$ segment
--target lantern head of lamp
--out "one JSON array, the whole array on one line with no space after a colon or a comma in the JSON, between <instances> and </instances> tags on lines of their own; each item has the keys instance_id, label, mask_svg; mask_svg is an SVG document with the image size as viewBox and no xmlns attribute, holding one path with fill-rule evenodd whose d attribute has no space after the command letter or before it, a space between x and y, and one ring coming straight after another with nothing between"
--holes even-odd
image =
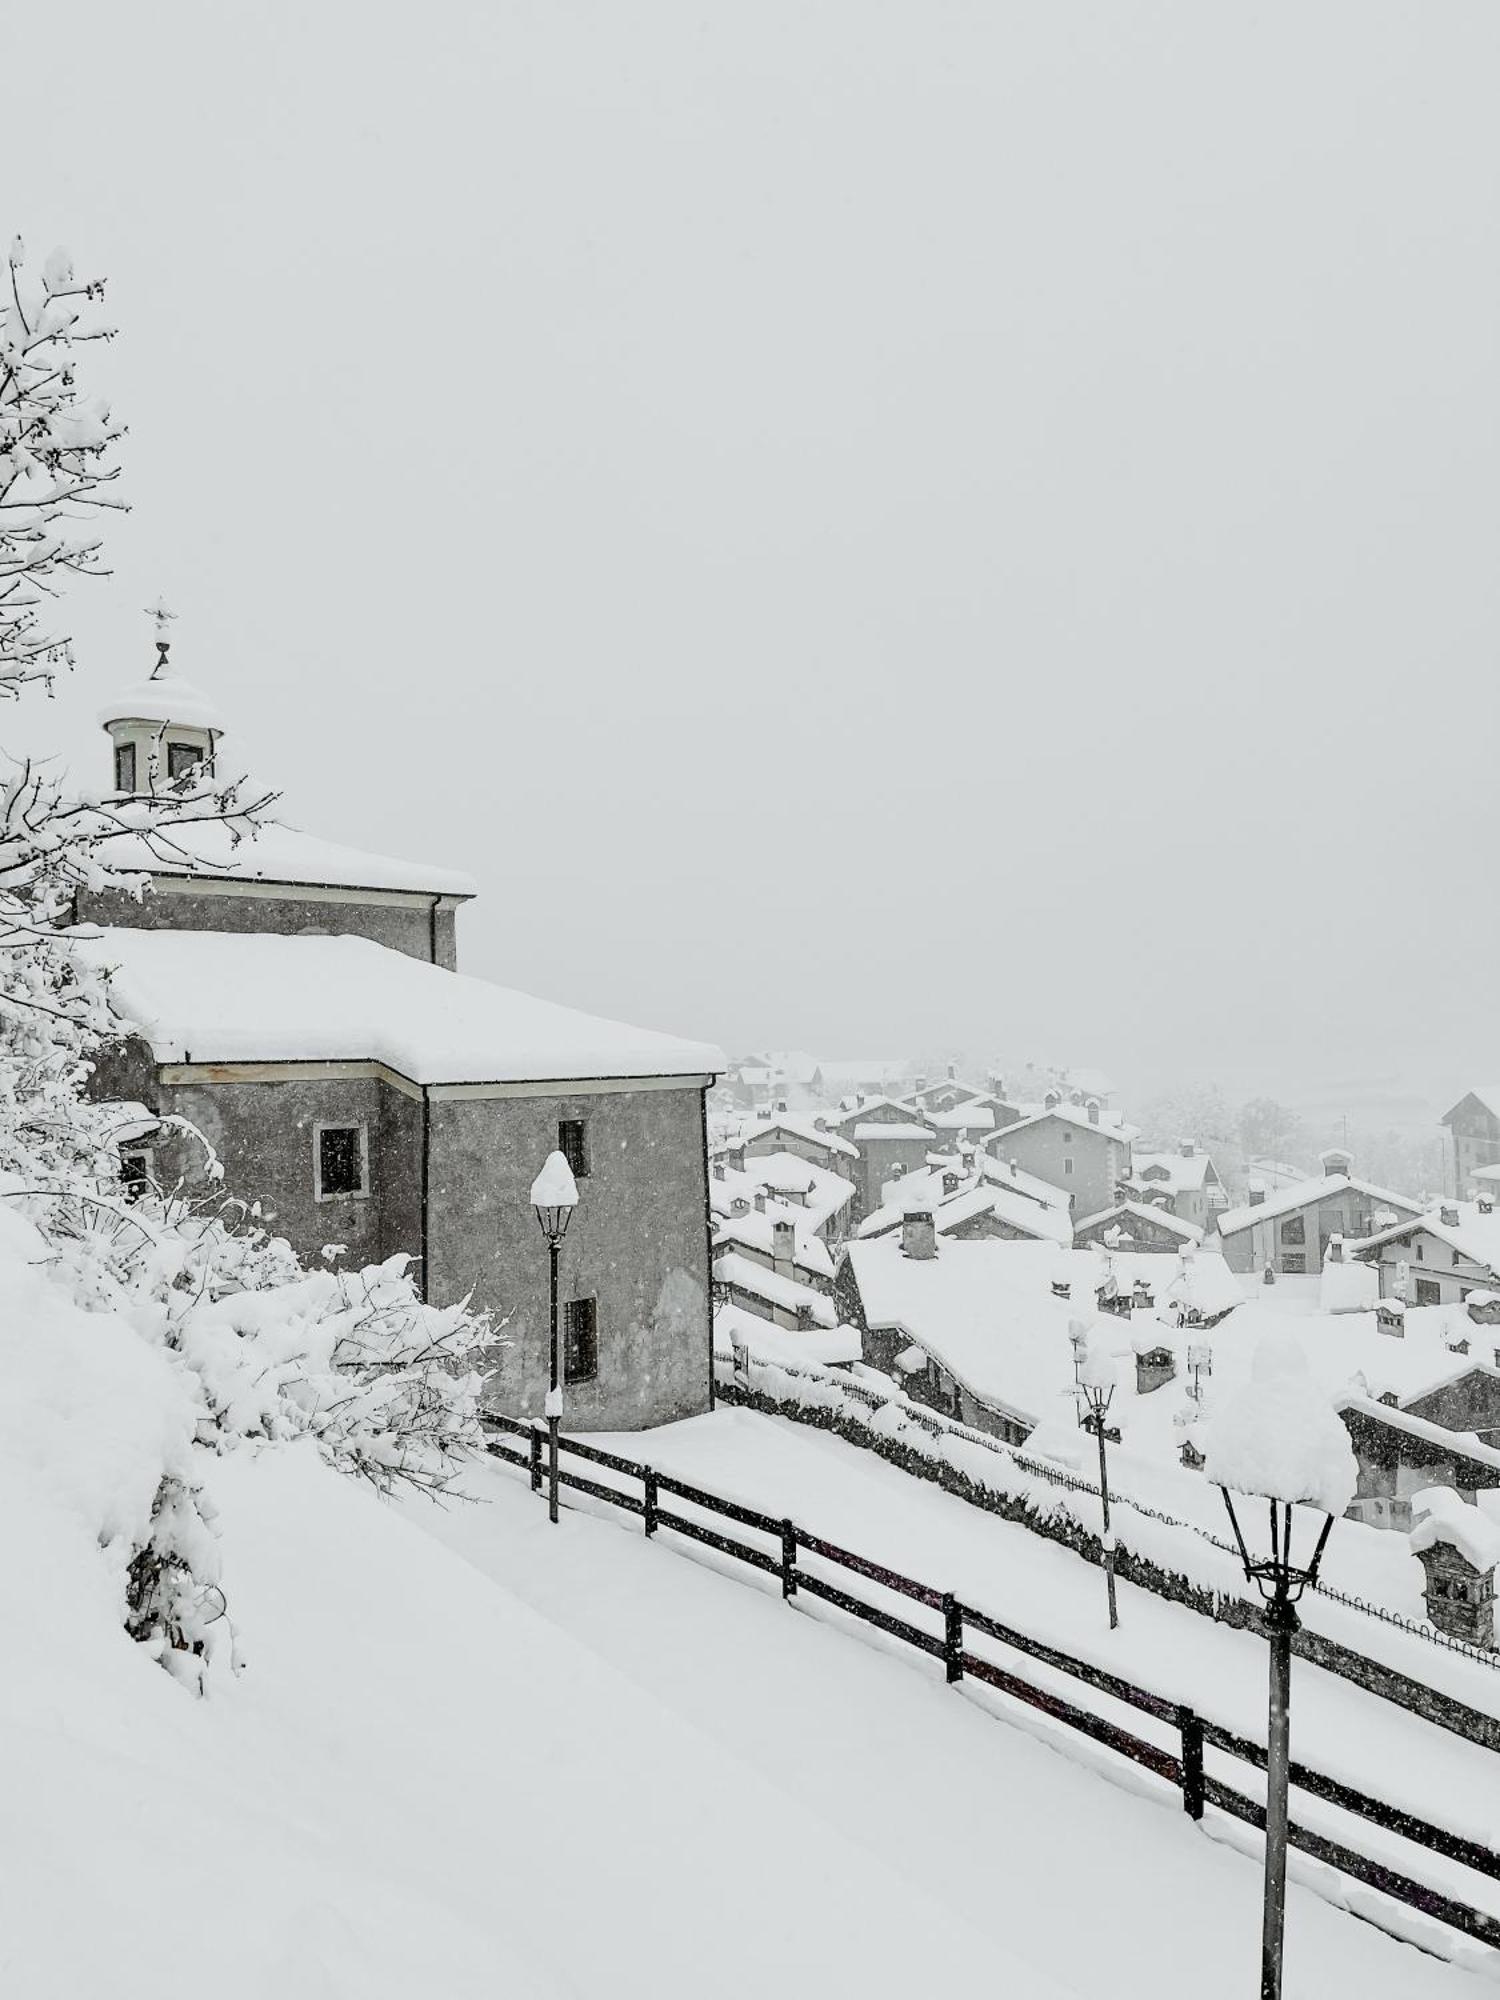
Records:
<instances>
[{"instance_id":1,"label":"lantern head of lamp","mask_svg":"<svg viewBox=\"0 0 1500 2000\"><path fill-rule=\"evenodd\" d=\"M531 1188L531 1200L538 1224L549 1246L555 1247L561 1244L579 1200L577 1185L565 1156L560 1152L552 1152Z\"/></svg>"},{"instance_id":2,"label":"lantern head of lamp","mask_svg":"<svg viewBox=\"0 0 1500 2000\"><path fill-rule=\"evenodd\" d=\"M1321 1522L1309 1551L1305 1542L1299 1557L1292 1544L1297 1507L1292 1501L1242 1493L1235 1496L1227 1486L1220 1486L1244 1572L1268 1606L1286 1612L1296 1624L1294 1606L1307 1587L1316 1584L1318 1571L1335 1516L1318 1508ZM1255 1528L1262 1506L1268 1511L1264 1551Z\"/></svg>"}]
</instances>

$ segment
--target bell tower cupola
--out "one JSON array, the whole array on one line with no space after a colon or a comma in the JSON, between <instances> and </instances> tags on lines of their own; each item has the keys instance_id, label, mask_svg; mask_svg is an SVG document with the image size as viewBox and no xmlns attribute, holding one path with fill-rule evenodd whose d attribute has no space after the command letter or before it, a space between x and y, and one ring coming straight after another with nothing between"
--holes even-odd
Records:
<instances>
[{"instance_id":1,"label":"bell tower cupola","mask_svg":"<svg viewBox=\"0 0 1500 2000\"><path fill-rule=\"evenodd\" d=\"M176 674L169 661L171 642L168 629L175 616L160 599L147 613L154 625L157 659L149 676L124 689L99 711L99 722L112 739L115 793L142 794L189 786L212 774L221 730L217 714L207 697Z\"/></svg>"}]
</instances>

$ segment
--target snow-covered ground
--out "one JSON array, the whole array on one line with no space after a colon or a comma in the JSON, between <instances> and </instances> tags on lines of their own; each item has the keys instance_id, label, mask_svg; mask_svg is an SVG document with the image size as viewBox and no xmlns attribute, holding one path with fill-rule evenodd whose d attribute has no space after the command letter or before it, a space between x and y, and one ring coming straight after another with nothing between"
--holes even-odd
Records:
<instances>
[{"instance_id":1,"label":"snow-covered ground","mask_svg":"<svg viewBox=\"0 0 1500 2000\"><path fill-rule=\"evenodd\" d=\"M905 1991L913 1939L928 1955L913 1990L935 1992L957 1970L966 1990L1170 2000L1251 1991L1258 1967L1260 1864L1228 1826L1195 1828L1168 1789L1134 1773L1107 1779L1027 1717L1007 1728L984 1690L946 1688L939 1670L780 1599L775 1581L725 1574L663 1542L649 1544L626 1518L569 1507L555 1530L520 1476L496 1464L466 1482L491 1505L414 1517L552 1626L608 1662L700 1740L705 1765L724 1756L783 1801L794 1826L811 1815L827 1845L827 1864L811 1868L727 1794L697 1830L721 1875L712 1920L720 1935L701 1990L738 1991L746 1950L761 1954L745 1991L779 1950L780 1973L758 1990L807 1997L823 1991L880 1995ZM1287 2000L1325 2000L1343 1994L1406 2000L1491 1990L1487 1982L1359 1923L1305 1886L1306 1865L1294 1856L1289 1897ZM799 1457L821 1505L841 1482L813 1469L818 1441L742 1412L651 1434L658 1462L691 1464L701 1477L766 1463L777 1481ZM777 1942L784 1912L822 1917L831 1934L817 1961L804 1961L792 1936ZM853 1902L835 1871L851 1854L863 1856L868 1878ZM1007 1609L1008 1564L990 1552L991 1599ZM665 1932L690 1919L675 1891L656 1906ZM767 1451L755 1427L784 1431L792 1459ZM845 1948L849 1954L833 1975L822 1969Z\"/></svg>"}]
</instances>

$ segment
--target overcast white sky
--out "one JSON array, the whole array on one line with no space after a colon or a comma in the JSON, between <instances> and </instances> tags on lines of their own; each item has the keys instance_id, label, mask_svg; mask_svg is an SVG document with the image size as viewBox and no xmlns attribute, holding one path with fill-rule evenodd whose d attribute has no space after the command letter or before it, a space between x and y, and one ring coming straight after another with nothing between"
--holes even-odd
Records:
<instances>
[{"instance_id":1,"label":"overcast white sky","mask_svg":"<svg viewBox=\"0 0 1500 2000\"><path fill-rule=\"evenodd\" d=\"M109 387L131 428L114 578L74 593L81 670L54 710L4 719L103 772L89 718L107 684L151 661L144 607L160 590L180 613L174 657L227 711L229 757L284 788L288 817L336 838L472 867L485 889L460 932L467 968L607 1013L722 1040L852 1054L951 1045L1274 1088L1318 1077L1396 1077L1424 1095L1499 1069L1496 811L1500 8L1484 4L877 4L569 4L172 5L78 0L54 21L1 25L0 225L110 278Z\"/></svg>"}]
</instances>

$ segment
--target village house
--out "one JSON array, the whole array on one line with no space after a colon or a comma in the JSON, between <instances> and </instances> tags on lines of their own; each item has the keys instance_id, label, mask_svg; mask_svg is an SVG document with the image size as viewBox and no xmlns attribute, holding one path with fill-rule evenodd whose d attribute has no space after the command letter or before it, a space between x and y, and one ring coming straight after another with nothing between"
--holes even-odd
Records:
<instances>
[{"instance_id":1,"label":"village house","mask_svg":"<svg viewBox=\"0 0 1500 2000\"><path fill-rule=\"evenodd\" d=\"M930 1156L927 1169L902 1176L895 1184L894 1196L859 1224L857 1235L861 1241L898 1231L913 1203L929 1204L936 1236L964 1240L993 1239L1047 1241L1067 1247L1073 1243L1073 1228L1065 1196L1030 1177L1004 1171L986 1156L971 1154L967 1164L956 1157Z\"/></svg>"},{"instance_id":2,"label":"village house","mask_svg":"<svg viewBox=\"0 0 1500 2000\"><path fill-rule=\"evenodd\" d=\"M1204 1232L1214 1216L1229 1207L1228 1194L1210 1156L1189 1141L1182 1141L1174 1153L1134 1152L1132 1174L1124 1192L1133 1201L1162 1204L1178 1219Z\"/></svg>"},{"instance_id":3,"label":"village house","mask_svg":"<svg viewBox=\"0 0 1500 2000\"><path fill-rule=\"evenodd\" d=\"M1500 1289L1500 1210L1488 1194L1472 1202L1444 1202L1435 1209L1383 1229L1351 1250L1356 1259L1379 1266L1380 1294L1416 1305L1436 1305L1462 1301L1475 1291Z\"/></svg>"},{"instance_id":4,"label":"village house","mask_svg":"<svg viewBox=\"0 0 1500 2000\"><path fill-rule=\"evenodd\" d=\"M1215 1238L1232 1270L1243 1273L1271 1270L1278 1275L1318 1275L1333 1237L1367 1238L1388 1221L1414 1218L1420 1213L1419 1204L1353 1176L1349 1153L1332 1148L1321 1156L1322 1174L1216 1215L1211 1241Z\"/></svg>"},{"instance_id":5,"label":"village house","mask_svg":"<svg viewBox=\"0 0 1500 2000\"><path fill-rule=\"evenodd\" d=\"M922 1171L936 1136L931 1128L915 1120L909 1107L887 1097L860 1095L853 1108L824 1120L829 1133L849 1144L858 1156L848 1170L856 1185L854 1217L857 1222L884 1204L886 1186L907 1173Z\"/></svg>"},{"instance_id":6,"label":"village house","mask_svg":"<svg viewBox=\"0 0 1500 2000\"><path fill-rule=\"evenodd\" d=\"M485 1395L493 1405L523 1415L542 1410L550 1333L547 1249L528 1200L531 1182L550 1151L565 1153L582 1195L561 1256L567 1423L582 1429L635 1428L704 1410L711 1399L705 1095L724 1059L713 1047L623 1026L465 976L456 970L455 910L474 893L469 877L357 853L274 823L237 845L220 822L174 830L169 853L121 835L109 860L148 876L143 898L81 891L74 912L78 950L111 973L122 1040L101 1056L92 1086L100 1097L140 1106L125 1171L199 1194L212 1188L210 1146L232 1195L263 1203L269 1223L302 1256L339 1255L351 1266L409 1253L425 1297L440 1305L471 1297L504 1332L491 1356ZM151 790L219 757L220 725L208 701L171 671L161 639L157 671L102 710L119 791Z\"/></svg>"},{"instance_id":7,"label":"village house","mask_svg":"<svg viewBox=\"0 0 1500 2000\"><path fill-rule=\"evenodd\" d=\"M1090 1099L1082 1106L1065 1103L1056 1091L1041 1109L995 1133L992 1143L995 1154L1017 1162L1021 1168L1061 1189L1070 1197L1074 1215L1095 1215L1116 1204L1121 1184L1131 1178L1133 1130L1108 1121L1098 1099Z\"/></svg>"},{"instance_id":8,"label":"village house","mask_svg":"<svg viewBox=\"0 0 1500 2000\"><path fill-rule=\"evenodd\" d=\"M1076 1246L1096 1245L1102 1248L1164 1252L1180 1250L1184 1245L1195 1246L1203 1240L1202 1229L1180 1219L1166 1207L1123 1200L1096 1215L1080 1218L1075 1225L1073 1239Z\"/></svg>"},{"instance_id":9,"label":"village house","mask_svg":"<svg viewBox=\"0 0 1500 2000\"><path fill-rule=\"evenodd\" d=\"M1469 1195L1475 1170L1500 1165L1500 1085L1475 1087L1445 1113L1441 1121L1448 1133L1445 1166L1446 1192L1459 1197Z\"/></svg>"},{"instance_id":10,"label":"village house","mask_svg":"<svg viewBox=\"0 0 1500 2000\"><path fill-rule=\"evenodd\" d=\"M855 1188L851 1180L790 1154L756 1155L739 1168L730 1165L728 1155L720 1150L711 1160L709 1186L710 1208L715 1218L746 1213L761 1197L771 1213L783 1212L814 1230L827 1244L837 1245L848 1231Z\"/></svg>"},{"instance_id":11,"label":"village house","mask_svg":"<svg viewBox=\"0 0 1500 2000\"><path fill-rule=\"evenodd\" d=\"M825 1122L778 1113L747 1128L724 1155L731 1168L745 1169L750 1161L778 1155L791 1156L828 1171L850 1176L858 1159L858 1149L851 1141L828 1129Z\"/></svg>"}]
</instances>

